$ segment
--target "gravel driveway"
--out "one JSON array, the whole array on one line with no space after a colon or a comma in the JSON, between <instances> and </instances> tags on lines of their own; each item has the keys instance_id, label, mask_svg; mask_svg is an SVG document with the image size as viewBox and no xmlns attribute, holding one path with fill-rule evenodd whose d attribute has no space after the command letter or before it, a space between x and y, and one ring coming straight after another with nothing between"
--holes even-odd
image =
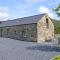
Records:
<instances>
[{"instance_id":1,"label":"gravel driveway","mask_svg":"<svg viewBox=\"0 0 60 60\"><path fill-rule=\"evenodd\" d=\"M7 38L0 38L0 60L48 60L55 56L60 54L60 50L59 49L55 49L55 47L52 47L40 44L33 42L28 42L16 40Z\"/></svg>"}]
</instances>

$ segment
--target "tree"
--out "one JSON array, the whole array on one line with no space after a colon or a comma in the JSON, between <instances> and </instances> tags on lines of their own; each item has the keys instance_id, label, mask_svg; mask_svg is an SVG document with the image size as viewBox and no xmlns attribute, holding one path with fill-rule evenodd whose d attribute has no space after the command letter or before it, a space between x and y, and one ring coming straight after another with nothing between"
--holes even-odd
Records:
<instances>
[{"instance_id":1,"label":"tree","mask_svg":"<svg viewBox=\"0 0 60 60\"><path fill-rule=\"evenodd\" d=\"M58 16L59 18L60 16L60 3L58 6L53 9L54 12L55 10L55 12Z\"/></svg>"}]
</instances>

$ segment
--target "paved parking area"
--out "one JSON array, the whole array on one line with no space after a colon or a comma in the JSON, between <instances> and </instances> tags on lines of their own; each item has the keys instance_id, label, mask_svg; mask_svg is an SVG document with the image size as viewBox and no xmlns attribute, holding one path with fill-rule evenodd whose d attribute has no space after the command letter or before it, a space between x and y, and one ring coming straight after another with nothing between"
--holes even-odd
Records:
<instances>
[{"instance_id":1,"label":"paved parking area","mask_svg":"<svg viewBox=\"0 0 60 60\"><path fill-rule=\"evenodd\" d=\"M7 38L0 38L0 60L49 60L53 57L60 54L60 50L58 49L55 48L57 47L53 47L40 44L33 42L28 42L16 40Z\"/></svg>"}]
</instances>

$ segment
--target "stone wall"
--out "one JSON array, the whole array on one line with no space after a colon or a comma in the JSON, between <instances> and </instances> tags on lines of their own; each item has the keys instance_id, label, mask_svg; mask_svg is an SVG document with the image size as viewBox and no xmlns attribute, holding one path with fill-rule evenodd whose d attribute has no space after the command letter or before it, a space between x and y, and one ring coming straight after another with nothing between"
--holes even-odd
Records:
<instances>
[{"instance_id":1,"label":"stone wall","mask_svg":"<svg viewBox=\"0 0 60 60\"><path fill-rule=\"evenodd\" d=\"M38 21L37 26L37 42L41 43L39 42L46 42L44 41L48 42L51 42L53 40L54 36L54 25L48 16L44 16L41 20ZM48 24L47 26L46 17L48 20Z\"/></svg>"},{"instance_id":2,"label":"stone wall","mask_svg":"<svg viewBox=\"0 0 60 60\"><path fill-rule=\"evenodd\" d=\"M33 41L37 41L37 24L23 24L25 25L20 25L7 27L3 27L1 28L0 26L0 37L6 37L16 39L20 40Z\"/></svg>"}]
</instances>

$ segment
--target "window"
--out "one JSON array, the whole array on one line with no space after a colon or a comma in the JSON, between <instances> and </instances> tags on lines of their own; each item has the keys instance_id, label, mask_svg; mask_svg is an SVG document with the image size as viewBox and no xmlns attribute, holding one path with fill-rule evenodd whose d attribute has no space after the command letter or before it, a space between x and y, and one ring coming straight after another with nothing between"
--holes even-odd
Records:
<instances>
[{"instance_id":1,"label":"window","mask_svg":"<svg viewBox=\"0 0 60 60\"><path fill-rule=\"evenodd\" d=\"M31 30L31 37L34 37L35 35L34 31Z\"/></svg>"},{"instance_id":2,"label":"window","mask_svg":"<svg viewBox=\"0 0 60 60\"><path fill-rule=\"evenodd\" d=\"M9 29L7 29L7 36L9 32Z\"/></svg>"},{"instance_id":3,"label":"window","mask_svg":"<svg viewBox=\"0 0 60 60\"><path fill-rule=\"evenodd\" d=\"M49 28L49 23L47 17L46 20L46 27Z\"/></svg>"},{"instance_id":4,"label":"window","mask_svg":"<svg viewBox=\"0 0 60 60\"><path fill-rule=\"evenodd\" d=\"M23 30L22 32L22 36L25 37L26 37L26 31Z\"/></svg>"},{"instance_id":5,"label":"window","mask_svg":"<svg viewBox=\"0 0 60 60\"><path fill-rule=\"evenodd\" d=\"M3 29L1 27L1 38L2 36Z\"/></svg>"},{"instance_id":6,"label":"window","mask_svg":"<svg viewBox=\"0 0 60 60\"><path fill-rule=\"evenodd\" d=\"M17 31L15 29L14 34L17 34Z\"/></svg>"}]
</instances>

